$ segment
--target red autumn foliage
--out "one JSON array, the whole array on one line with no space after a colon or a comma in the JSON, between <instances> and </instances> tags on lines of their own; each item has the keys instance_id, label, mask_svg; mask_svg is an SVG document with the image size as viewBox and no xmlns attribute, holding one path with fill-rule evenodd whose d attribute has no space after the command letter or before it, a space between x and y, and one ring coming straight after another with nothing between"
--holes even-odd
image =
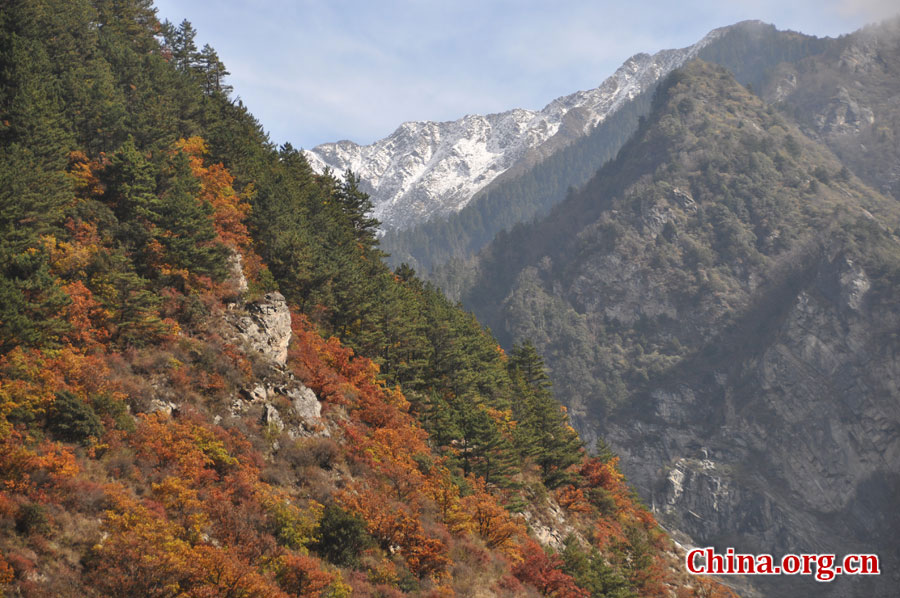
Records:
<instances>
[{"instance_id":1,"label":"red autumn foliage","mask_svg":"<svg viewBox=\"0 0 900 598\"><path fill-rule=\"evenodd\" d=\"M277 580L281 588L292 595L307 598L318 598L322 596L324 591L329 588L335 580L335 575L323 570L321 561L307 555L287 555L282 557L277 575Z\"/></svg>"},{"instance_id":2,"label":"red autumn foliage","mask_svg":"<svg viewBox=\"0 0 900 598\"><path fill-rule=\"evenodd\" d=\"M523 582L534 586L542 594L550 598L588 598L589 594L577 586L574 579L562 571L562 560L558 555L548 556L541 546L532 540L528 540L525 545L523 551L523 560L512 570L515 577Z\"/></svg>"}]
</instances>

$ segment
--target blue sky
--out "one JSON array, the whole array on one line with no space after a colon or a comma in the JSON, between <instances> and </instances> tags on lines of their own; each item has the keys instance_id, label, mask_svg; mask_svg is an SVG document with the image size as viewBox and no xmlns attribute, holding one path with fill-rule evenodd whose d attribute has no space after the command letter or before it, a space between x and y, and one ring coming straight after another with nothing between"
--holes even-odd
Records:
<instances>
[{"instance_id":1,"label":"blue sky","mask_svg":"<svg viewBox=\"0 0 900 598\"><path fill-rule=\"evenodd\" d=\"M498 112L515 107L538 109L556 97L596 86L634 53L689 46L712 29L746 19L760 19L784 28L822 36L846 33L899 11L895 0L712 0L654 1L559 0L538 2L530 0L265 0L259 3L248 0L155 0L160 19L191 21L198 31L197 45L208 43L215 48L231 73L230 83L277 143L289 142L301 148L344 138L366 144L390 134L400 123L410 120L453 120L466 114Z\"/></svg>"}]
</instances>

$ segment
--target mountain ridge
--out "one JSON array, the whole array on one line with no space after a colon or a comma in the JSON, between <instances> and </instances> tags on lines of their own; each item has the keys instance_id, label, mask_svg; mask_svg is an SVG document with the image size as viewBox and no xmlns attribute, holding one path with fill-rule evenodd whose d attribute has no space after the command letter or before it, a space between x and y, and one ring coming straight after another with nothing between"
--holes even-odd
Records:
<instances>
[{"instance_id":1,"label":"mountain ridge","mask_svg":"<svg viewBox=\"0 0 900 598\"><path fill-rule=\"evenodd\" d=\"M757 25L760 21L745 21L735 25L714 29L695 44L681 49L662 50L652 55L643 52L633 55L596 88L572 93L552 100L541 110L515 109L486 115L467 115L455 121L411 121L402 124L388 137L365 146L346 140L323 144L304 152L314 170L321 172L327 167L339 173L349 169L361 177L364 189L371 194L375 215L387 229L405 228L433 217L457 212L481 189L523 161L548 155L574 139L585 135L631 98L651 87L663 76L695 55L707 45L733 28Z\"/></svg>"}]
</instances>

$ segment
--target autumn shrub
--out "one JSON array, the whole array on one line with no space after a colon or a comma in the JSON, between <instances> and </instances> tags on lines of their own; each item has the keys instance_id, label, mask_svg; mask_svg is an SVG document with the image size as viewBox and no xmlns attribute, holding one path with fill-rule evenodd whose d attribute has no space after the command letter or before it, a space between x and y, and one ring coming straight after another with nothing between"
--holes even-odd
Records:
<instances>
[{"instance_id":1,"label":"autumn shrub","mask_svg":"<svg viewBox=\"0 0 900 598\"><path fill-rule=\"evenodd\" d=\"M16 516L16 531L20 534L24 535L39 534L46 534L50 528L46 507L42 505L34 503L30 503L21 505Z\"/></svg>"},{"instance_id":2,"label":"autumn shrub","mask_svg":"<svg viewBox=\"0 0 900 598\"><path fill-rule=\"evenodd\" d=\"M297 440L287 445L280 453L294 469L299 470L314 466L326 470L331 470L339 459L341 452L340 448L336 442L330 438L312 437Z\"/></svg>"},{"instance_id":3,"label":"autumn shrub","mask_svg":"<svg viewBox=\"0 0 900 598\"><path fill-rule=\"evenodd\" d=\"M276 578L281 588L293 595L301 597L317 598L323 596L323 592L330 587L335 580L335 575L324 570L319 560L307 555L287 555L282 557Z\"/></svg>"},{"instance_id":4,"label":"autumn shrub","mask_svg":"<svg viewBox=\"0 0 900 598\"><path fill-rule=\"evenodd\" d=\"M0 586L10 583L14 577L14 572L12 568L0 553ZM0 597L4 596L0 587Z\"/></svg>"}]
</instances>

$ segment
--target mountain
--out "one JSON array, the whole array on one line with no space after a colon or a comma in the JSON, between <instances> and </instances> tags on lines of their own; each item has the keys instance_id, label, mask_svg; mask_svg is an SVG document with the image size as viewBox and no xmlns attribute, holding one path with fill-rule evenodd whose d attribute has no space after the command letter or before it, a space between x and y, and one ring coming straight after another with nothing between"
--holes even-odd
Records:
<instances>
[{"instance_id":1,"label":"mountain","mask_svg":"<svg viewBox=\"0 0 900 598\"><path fill-rule=\"evenodd\" d=\"M900 526L892 501L900 475L900 418L898 412L900 313L895 299L900 291L900 204L863 183L826 145L805 135L797 124L740 85L726 69L693 61L667 78L657 91L650 115L614 161L542 219L500 234L479 256L463 302L508 345L530 338L545 358L557 390L581 434L590 441L601 436L621 455L624 471L664 522L701 545L732 546L739 552L874 552L881 556L885 572L900 560L895 539ZM891 596L895 581L883 576L869 579L844 577L829 585L802 578L754 579L753 584L767 595Z\"/></svg>"},{"instance_id":2,"label":"mountain","mask_svg":"<svg viewBox=\"0 0 900 598\"><path fill-rule=\"evenodd\" d=\"M605 162L612 159L637 128L639 120L649 112L655 83L628 100L587 134L553 150L541 159L521 162L498 177L475 195L461 210L400 230L388 229L381 244L389 254L392 264L408 263L450 292L456 294L455 281L465 269L465 262L473 256L499 232L510 229L516 224L542 216L572 190L582 187ZM778 67L823 54L841 41L828 38L819 38L790 31L779 31L774 26L757 21L745 21L721 29L695 54L699 58L722 65L734 73L739 82L757 90L765 89Z\"/></svg>"},{"instance_id":3,"label":"mountain","mask_svg":"<svg viewBox=\"0 0 900 598\"><path fill-rule=\"evenodd\" d=\"M383 263L369 199L356 180L316 174L302 154L288 145L276 149L245 105L230 98L225 66L210 45L197 49L192 24L160 23L149 0L19 0L5 3L0 16L0 434L0 596L249 598L442 597L733 596L725 587L683 571L683 554L627 485L612 454L588 455L553 393L542 359L528 342L506 352L478 321L405 267L392 272Z\"/></svg>"},{"instance_id":4,"label":"mountain","mask_svg":"<svg viewBox=\"0 0 900 598\"><path fill-rule=\"evenodd\" d=\"M787 112L800 123L806 133L828 145L848 168L869 184L884 193L900 199L900 141L896 132L900 129L900 109L896 100L898 78L900 74L900 17L875 25L871 25L851 35L843 36L830 44L826 52L782 64L757 86L763 98Z\"/></svg>"},{"instance_id":5,"label":"mountain","mask_svg":"<svg viewBox=\"0 0 900 598\"><path fill-rule=\"evenodd\" d=\"M660 78L695 55L704 47L724 33L726 28L713 31L697 43L684 49L661 51L651 56L641 53L630 58L597 88L558 98L539 111L519 109L484 116L470 115L451 122L407 122L388 137L364 147L348 140L320 145L304 153L315 171L321 172L327 167L339 173L349 169L361 177L364 189L370 194L374 205L373 213L386 229L401 229L461 210L478 191L515 166L532 162L589 133L630 99L652 87Z\"/></svg>"}]
</instances>

